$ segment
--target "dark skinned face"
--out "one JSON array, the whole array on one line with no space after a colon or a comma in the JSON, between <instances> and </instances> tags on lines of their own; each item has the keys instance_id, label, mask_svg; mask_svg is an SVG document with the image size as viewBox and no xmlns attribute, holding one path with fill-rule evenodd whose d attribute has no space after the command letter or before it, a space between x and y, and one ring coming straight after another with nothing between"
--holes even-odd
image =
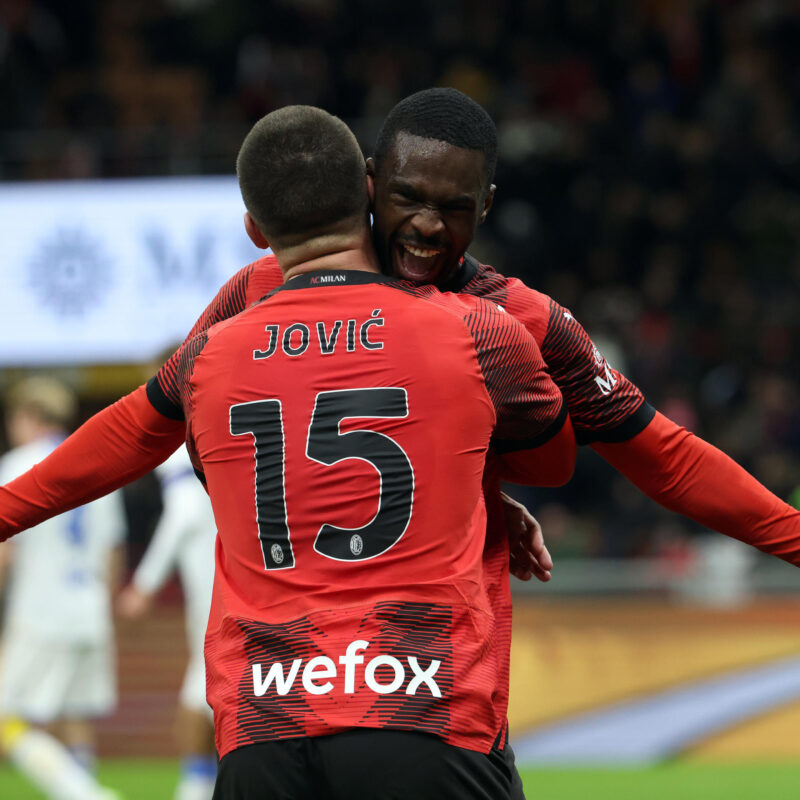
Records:
<instances>
[{"instance_id":1,"label":"dark skinned face","mask_svg":"<svg viewBox=\"0 0 800 800\"><path fill-rule=\"evenodd\" d=\"M377 170L372 158L368 160L368 171L374 176L373 234L377 253L386 272L409 281L445 286L458 269L461 258L474 237L477 226L485 220L492 203L495 186L485 187L484 158L482 152L456 147L441 141L400 133Z\"/></svg>"}]
</instances>

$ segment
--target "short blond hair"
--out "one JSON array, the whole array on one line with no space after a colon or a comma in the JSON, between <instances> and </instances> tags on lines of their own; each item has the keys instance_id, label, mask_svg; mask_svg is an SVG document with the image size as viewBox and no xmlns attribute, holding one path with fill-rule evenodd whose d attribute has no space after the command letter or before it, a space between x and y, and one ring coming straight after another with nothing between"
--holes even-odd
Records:
<instances>
[{"instance_id":1,"label":"short blond hair","mask_svg":"<svg viewBox=\"0 0 800 800\"><path fill-rule=\"evenodd\" d=\"M23 410L34 414L46 423L67 427L72 424L77 414L78 402L75 392L59 381L49 376L33 376L16 383L7 391L5 401L7 413Z\"/></svg>"}]
</instances>

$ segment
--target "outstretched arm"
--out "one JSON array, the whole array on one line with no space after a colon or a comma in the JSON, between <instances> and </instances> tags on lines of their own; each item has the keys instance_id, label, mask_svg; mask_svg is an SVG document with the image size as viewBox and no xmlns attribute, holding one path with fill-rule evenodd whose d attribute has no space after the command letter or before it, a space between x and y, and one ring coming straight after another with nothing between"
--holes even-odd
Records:
<instances>
[{"instance_id":1,"label":"outstretched arm","mask_svg":"<svg viewBox=\"0 0 800 800\"><path fill-rule=\"evenodd\" d=\"M543 322L543 297L520 284L505 307L523 319L531 332L542 337L541 349L553 377L564 396L579 442L590 446L652 499L673 511L686 516L711 529L733 537L800 566L800 513L776 497L725 454L669 420L649 406L636 386L607 362L569 310L547 297L547 320Z\"/></svg>"},{"instance_id":2,"label":"outstretched arm","mask_svg":"<svg viewBox=\"0 0 800 800\"><path fill-rule=\"evenodd\" d=\"M141 387L93 417L40 464L18 479L0 489L0 541L58 514L108 493L144 475L169 457L184 442L185 428L183 420L169 419L155 410L147 398L145 387ZM267 256L242 269L224 285L196 322L186 341L220 321L235 315L245 308L248 302L263 295L282 282L280 270L273 256ZM161 387L174 392L181 379L177 371L178 350L159 371L157 378Z\"/></svg>"},{"instance_id":3,"label":"outstretched arm","mask_svg":"<svg viewBox=\"0 0 800 800\"><path fill-rule=\"evenodd\" d=\"M0 488L0 541L56 515L100 497L142 476L164 461L184 440L185 428L183 420L168 419L154 409L142 386L91 418L46 458L27 472Z\"/></svg>"},{"instance_id":4,"label":"outstretched arm","mask_svg":"<svg viewBox=\"0 0 800 800\"><path fill-rule=\"evenodd\" d=\"M684 515L707 527L752 545L763 551L800 566L800 512L778 498L724 453L657 412L652 421L637 435L627 441L612 443L594 442L592 448L647 495L670 510Z\"/></svg>"}]
</instances>

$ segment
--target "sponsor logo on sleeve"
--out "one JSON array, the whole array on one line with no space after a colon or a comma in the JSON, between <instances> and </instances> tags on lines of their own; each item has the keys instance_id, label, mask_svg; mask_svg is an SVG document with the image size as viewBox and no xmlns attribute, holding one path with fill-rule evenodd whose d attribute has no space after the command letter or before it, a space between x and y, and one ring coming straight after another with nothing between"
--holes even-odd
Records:
<instances>
[{"instance_id":1,"label":"sponsor logo on sleeve","mask_svg":"<svg viewBox=\"0 0 800 800\"><path fill-rule=\"evenodd\" d=\"M618 382L618 378L613 372L611 368L595 345L593 348L593 355L595 363L598 369L602 370L602 374L596 376L594 380L600 391L603 396L609 395L614 389Z\"/></svg>"}]
</instances>

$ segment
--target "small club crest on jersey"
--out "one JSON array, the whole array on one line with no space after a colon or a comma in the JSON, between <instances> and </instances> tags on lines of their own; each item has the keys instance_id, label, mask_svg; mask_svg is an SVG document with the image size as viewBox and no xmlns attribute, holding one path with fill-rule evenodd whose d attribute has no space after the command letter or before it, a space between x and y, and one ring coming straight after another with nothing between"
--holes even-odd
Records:
<instances>
[{"instance_id":1,"label":"small club crest on jersey","mask_svg":"<svg viewBox=\"0 0 800 800\"><path fill-rule=\"evenodd\" d=\"M361 536L357 534L353 534L350 540L350 549L352 554L357 556L360 555L363 550L363 540Z\"/></svg>"}]
</instances>

